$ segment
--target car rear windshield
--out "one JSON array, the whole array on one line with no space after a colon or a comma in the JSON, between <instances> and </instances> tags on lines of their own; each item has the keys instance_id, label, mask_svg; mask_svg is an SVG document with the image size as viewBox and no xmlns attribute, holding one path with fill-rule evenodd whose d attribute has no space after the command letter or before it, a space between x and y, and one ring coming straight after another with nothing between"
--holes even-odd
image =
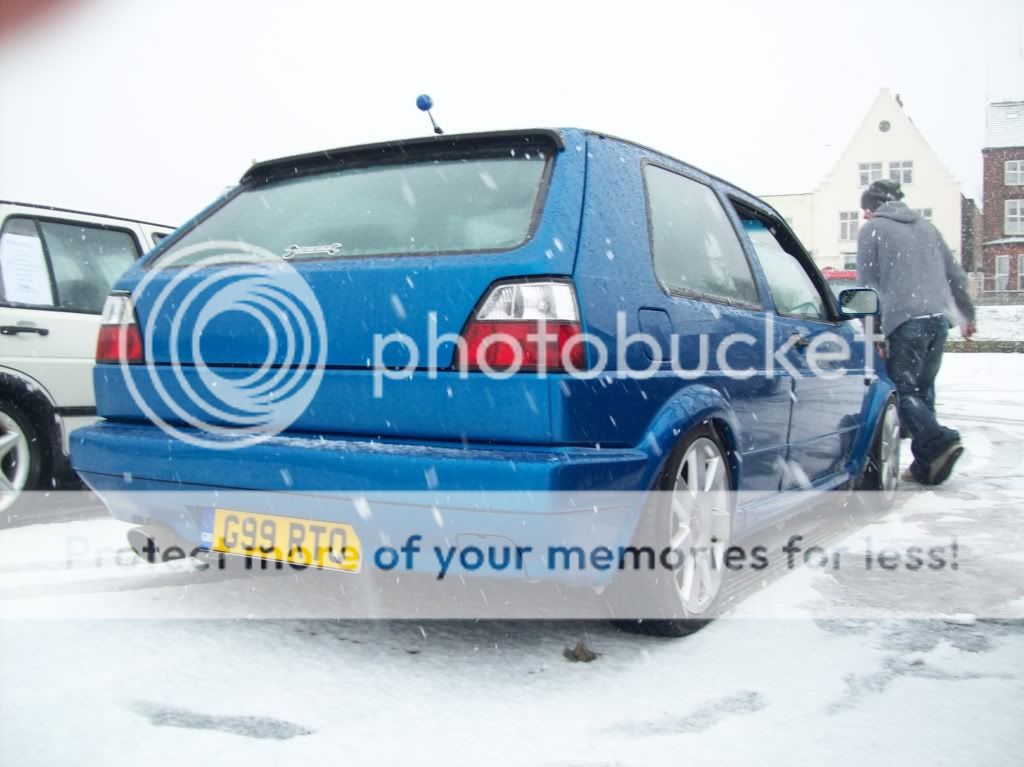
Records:
<instances>
[{"instance_id":1,"label":"car rear windshield","mask_svg":"<svg viewBox=\"0 0 1024 767\"><path fill-rule=\"evenodd\" d=\"M201 249L189 255L179 255L184 248L216 240L248 243L293 260L371 256L493 251L513 248L523 243L531 233L550 161L550 153L533 148L447 159L429 159L346 169L247 186L173 244L156 262L176 266L191 264L212 254Z\"/></svg>"}]
</instances>

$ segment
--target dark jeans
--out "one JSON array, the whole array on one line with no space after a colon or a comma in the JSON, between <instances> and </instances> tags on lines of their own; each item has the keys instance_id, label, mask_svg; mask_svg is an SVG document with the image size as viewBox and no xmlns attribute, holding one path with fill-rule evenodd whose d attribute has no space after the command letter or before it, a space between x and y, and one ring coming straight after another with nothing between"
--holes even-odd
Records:
<instances>
[{"instance_id":1,"label":"dark jeans","mask_svg":"<svg viewBox=\"0 0 1024 767\"><path fill-rule=\"evenodd\" d=\"M887 339L887 370L897 389L900 420L911 436L914 461L910 470L917 481L927 480L932 461L955 441L959 439L959 433L938 423L935 414L935 380L941 365L943 350L948 331L948 324L945 317L936 317L913 319L901 324Z\"/></svg>"}]
</instances>

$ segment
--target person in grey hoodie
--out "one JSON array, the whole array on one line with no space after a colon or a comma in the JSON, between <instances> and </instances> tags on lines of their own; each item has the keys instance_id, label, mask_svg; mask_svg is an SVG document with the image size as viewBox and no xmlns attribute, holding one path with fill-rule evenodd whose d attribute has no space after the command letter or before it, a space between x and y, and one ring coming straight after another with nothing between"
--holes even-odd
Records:
<instances>
[{"instance_id":1,"label":"person in grey hoodie","mask_svg":"<svg viewBox=\"0 0 1024 767\"><path fill-rule=\"evenodd\" d=\"M939 232L932 224L900 201L904 196L897 181L875 181L861 196L861 204L867 224L859 230L857 266L859 280L878 291L881 305L881 329L886 338L886 368L897 389L899 416L911 437L914 460L903 479L931 486L946 481L963 451L959 433L938 423L935 413L935 379L941 365L943 350L949 327L959 324L967 340L975 333L975 311L967 290L967 278Z\"/></svg>"}]
</instances>

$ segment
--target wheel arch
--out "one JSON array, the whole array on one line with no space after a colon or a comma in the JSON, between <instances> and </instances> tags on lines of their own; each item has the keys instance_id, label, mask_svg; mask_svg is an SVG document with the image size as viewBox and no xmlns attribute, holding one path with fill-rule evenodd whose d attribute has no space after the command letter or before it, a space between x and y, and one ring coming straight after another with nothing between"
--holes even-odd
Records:
<instances>
[{"instance_id":1,"label":"wheel arch","mask_svg":"<svg viewBox=\"0 0 1024 767\"><path fill-rule=\"evenodd\" d=\"M726 450L733 487L738 487L742 466L738 455L739 435L739 425L727 398L718 390L702 384L693 384L682 389L660 409L648 428L642 447L657 461L652 461L653 468L646 482L648 487L653 487L661 476L676 446L697 427L706 424L715 432Z\"/></svg>"},{"instance_id":2,"label":"wheel arch","mask_svg":"<svg viewBox=\"0 0 1024 767\"><path fill-rule=\"evenodd\" d=\"M864 428L860 429L850 454L850 460L847 469L851 477L858 477L864 469L868 460L878 432L881 426L882 417L888 404L896 400L896 387L886 379L879 378L873 383L870 393L865 399L863 411L863 423L871 428Z\"/></svg>"},{"instance_id":3,"label":"wheel arch","mask_svg":"<svg viewBox=\"0 0 1024 767\"><path fill-rule=\"evenodd\" d=\"M42 467L44 472L51 473L59 462L62 455L63 428L57 405L48 391L36 380L20 372L7 368L0 368L0 400L8 400L22 411L30 420L38 436L46 442L41 446L44 463Z\"/></svg>"}]
</instances>

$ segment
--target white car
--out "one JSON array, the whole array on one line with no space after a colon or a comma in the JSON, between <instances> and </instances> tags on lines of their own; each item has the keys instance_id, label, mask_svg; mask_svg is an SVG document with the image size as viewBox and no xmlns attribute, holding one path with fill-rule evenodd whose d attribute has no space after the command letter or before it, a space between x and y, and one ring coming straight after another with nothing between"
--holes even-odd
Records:
<instances>
[{"instance_id":1,"label":"white car","mask_svg":"<svg viewBox=\"0 0 1024 767\"><path fill-rule=\"evenodd\" d=\"M0 201L0 512L10 507L22 490L56 487L70 474L67 460L69 432L96 419L92 374L101 310L113 283L139 257L174 228L158 224L58 208Z\"/></svg>"}]
</instances>

